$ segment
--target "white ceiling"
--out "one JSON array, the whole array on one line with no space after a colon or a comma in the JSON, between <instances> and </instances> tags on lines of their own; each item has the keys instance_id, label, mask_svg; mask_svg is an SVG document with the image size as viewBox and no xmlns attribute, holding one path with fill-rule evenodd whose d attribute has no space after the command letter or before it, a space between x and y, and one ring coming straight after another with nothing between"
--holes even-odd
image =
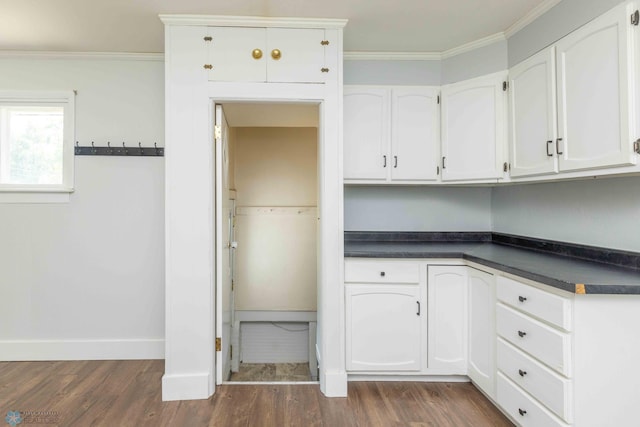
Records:
<instances>
[{"instance_id":1,"label":"white ceiling","mask_svg":"<svg viewBox=\"0 0 640 427\"><path fill-rule=\"evenodd\" d=\"M271 0L0 0L0 50L56 51L79 52L163 52L163 27L157 14L240 15L274 17L346 18L350 21L345 29L344 43L346 51L430 52L442 52L506 30L531 12L548 8L560 0Z\"/></svg>"}]
</instances>

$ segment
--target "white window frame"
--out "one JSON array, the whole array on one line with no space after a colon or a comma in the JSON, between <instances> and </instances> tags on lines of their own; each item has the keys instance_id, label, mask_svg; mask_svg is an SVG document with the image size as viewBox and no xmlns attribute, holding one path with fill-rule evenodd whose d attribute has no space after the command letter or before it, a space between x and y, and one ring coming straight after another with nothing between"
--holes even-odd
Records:
<instances>
[{"instance_id":1,"label":"white window frame","mask_svg":"<svg viewBox=\"0 0 640 427\"><path fill-rule=\"evenodd\" d=\"M63 184L48 185L36 184L14 184L0 183L0 203L31 203L64 202L69 201L69 194L74 191L74 152L75 130L75 91L10 91L0 90L0 105L51 106L58 106L63 107L64 120L63 127Z\"/></svg>"}]
</instances>

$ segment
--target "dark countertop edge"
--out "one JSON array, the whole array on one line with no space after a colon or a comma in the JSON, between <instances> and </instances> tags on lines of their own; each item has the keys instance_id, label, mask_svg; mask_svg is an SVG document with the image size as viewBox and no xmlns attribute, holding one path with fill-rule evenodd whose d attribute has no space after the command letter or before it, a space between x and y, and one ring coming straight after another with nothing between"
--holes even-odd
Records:
<instances>
[{"instance_id":1,"label":"dark countertop edge","mask_svg":"<svg viewBox=\"0 0 640 427\"><path fill-rule=\"evenodd\" d=\"M406 231L398 232L385 231L381 232L361 231L344 231L344 243L371 243L376 242L413 243L492 243L566 258L586 261L640 271L640 253L600 247L584 245L502 233L490 232L472 232L468 231L460 232L451 231L427 232L410 232Z\"/></svg>"}]
</instances>

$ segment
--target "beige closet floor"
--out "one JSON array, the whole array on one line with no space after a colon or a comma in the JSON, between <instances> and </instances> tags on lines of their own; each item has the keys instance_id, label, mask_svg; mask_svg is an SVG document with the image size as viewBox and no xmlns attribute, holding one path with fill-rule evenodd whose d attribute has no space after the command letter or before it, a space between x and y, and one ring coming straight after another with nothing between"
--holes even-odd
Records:
<instances>
[{"instance_id":1,"label":"beige closet floor","mask_svg":"<svg viewBox=\"0 0 640 427\"><path fill-rule=\"evenodd\" d=\"M275 382L280 381L284 382L295 381L311 381L311 377L309 369L308 363L240 363L239 372L233 372L230 377L230 381L254 381Z\"/></svg>"}]
</instances>

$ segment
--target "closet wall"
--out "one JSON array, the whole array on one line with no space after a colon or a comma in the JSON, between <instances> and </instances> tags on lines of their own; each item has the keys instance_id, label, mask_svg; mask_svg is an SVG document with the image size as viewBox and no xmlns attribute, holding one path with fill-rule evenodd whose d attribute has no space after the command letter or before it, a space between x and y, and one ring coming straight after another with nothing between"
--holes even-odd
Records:
<instances>
[{"instance_id":1,"label":"closet wall","mask_svg":"<svg viewBox=\"0 0 640 427\"><path fill-rule=\"evenodd\" d=\"M233 136L233 147L236 199L236 239L238 243L236 254L235 310L260 310L315 311L317 306L316 299L317 157L317 128L235 128Z\"/></svg>"}]
</instances>

